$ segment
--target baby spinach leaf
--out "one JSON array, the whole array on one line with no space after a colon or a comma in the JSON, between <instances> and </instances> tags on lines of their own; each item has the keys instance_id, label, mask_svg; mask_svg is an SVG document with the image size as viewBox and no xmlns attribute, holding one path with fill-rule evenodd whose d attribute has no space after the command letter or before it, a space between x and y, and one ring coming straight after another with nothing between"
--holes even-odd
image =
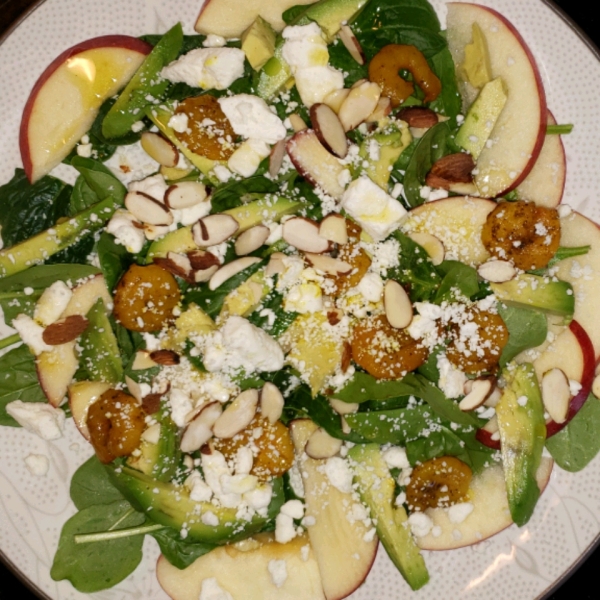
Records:
<instances>
[{"instance_id":1,"label":"baby spinach leaf","mask_svg":"<svg viewBox=\"0 0 600 600\"><path fill-rule=\"evenodd\" d=\"M543 268L529 271L529 273L542 276L547 274L549 269L561 261L566 259L584 255L588 253L590 249L590 246L571 247L564 247L560 246L557 250L554 256L550 260L547 266Z\"/></svg>"},{"instance_id":2,"label":"baby spinach leaf","mask_svg":"<svg viewBox=\"0 0 600 600\"><path fill-rule=\"evenodd\" d=\"M333 393L333 397L349 403L362 403L368 401L381 401L393 398L410 396L414 388L409 384L408 386L402 379L398 380L379 380L367 373L361 372L355 372L351 379L339 390Z\"/></svg>"},{"instance_id":3,"label":"baby spinach leaf","mask_svg":"<svg viewBox=\"0 0 600 600\"><path fill-rule=\"evenodd\" d=\"M546 447L559 466L567 471L574 472L582 470L600 452L600 400L591 394L579 411L567 425L558 433L546 440Z\"/></svg>"},{"instance_id":4,"label":"baby spinach leaf","mask_svg":"<svg viewBox=\"0 0 600 600\"><path fill-rule=\"evenodd\" d=\"M170 563L179 569L183 569L190 565L197 559L218 546L212 544L193 541L182 540L180 534L174 530L167 528L150 533L158 542L161 552Z\"/></svg>"},{"instance_id":5,"label":"baby spinach leaf","mask_svg":"<svg viewBox=\"0 0 600 600\"><path fill-rule=\"evenodd\" d=\"M90 506L78 512L66 522L62 529L58 547L51 570L51 576L56 582L67 578L79 592L90 593L113 587L134 571L142 559L142 550L143 536L141 535L83 544L76 544L73 537L78 534L108 531L117 525L118 530L142 524L145 520L145 515L132 510L130 504L125 501L117 501L112 503Z\"/></svg>"},{"instance_id":6,"label":"baby spinach leaf","mask_svg":"<svg viewBox=\"0 0 600 600\"><path fill-rule=\"evenodd\" d=\"M111 196L116 202L123 203L127 190L123 184L118 180L110 170L101 163L92 159L79 157L74 157L71 163L74 168L76 168L83 177L90 188L97 195L99 202Z\"/></svg>"},{"instance_id":7,"label":"baby spinach leaf","mask_svg":"<svg viewBox=\"0 0 600 600\"><path fill-rule=\"evenodd\" d=\"M462 111L462 100L458 88L454 63L452 57L448 48L445 48L428 59L433 70L440 79L442 84L442 89L440 95L429 104L429 108L441 114L451 118L451 126L454 127L456 116Z\"/></svg>"},{"instance_id":8,"label":"baby spinach leaf","mask_svg":"<svg viewBox=\"0 0 600 600\"><path fill-rule=\"evenodd\" d=\"M453 261L447 260L436 267L443 277L438 289L433 300L434 303L439 304L443 302L454 302L469 299L479 292L479 285L477 272L474 268L457 261Z\"/></svg>"},{"instance_id":9,"label":"baby spinach leaf","mask_svg":"<svg viewBox=\"0 0 600 600\"><path fill-rule=\"evenodd\" d=\"M73 475L70 486L70 496L78 510L82 510L91 506L102 504L108 504L125 500L122 495L112 483L104 466L95 455L94 455L79 467Z\"/></svg>"},{"instance_id":10,"label":"baby spinach leaf","mask_svg":"<svg viewBox=\"0 0 600 600\"><path fill-rule=\"evenodd\" d=\"M278 186L276 183L262 175L255 175L249 178L239 181L235 180L231 180L217 187L213 192L211 196L211 213L219 213L223 211L241 206L247 202L256 199L255 194L261 194L274 193L278 191Z\"/></svg>"},{"instance_id":11,"label":"baby spinach leaf","mask_svg":"<svg viewBox=\"0 0 600 600\"><path fill-rule=\"evenodd\" d=\"M498 364L503 367L518 354L526 349L536 347L545 341L547 334L547 323L546 316L542 313L534 309L521 307L507 306L500 303L498 306L498 312L508 329L509 335L508 344L504 347Z\"/></svg>"},{"instance_id":12,"label":"baby spinach leaf","mask_svg":"<svg viewBox=\"0 0 600 600\"><path fill-rule=\"evenodd\" d=\"M93 191L87 183L84 177L80 175L76 181L70 199L69 214L73 215L84 210L99 201L97 194Z\"/></svg>"},{"instance_id":13,"label":"baby spinach leaf","mask_svg":"<svg viewBox=\"0 0 600 600\"><path fill-rule=\"evenodd\" d=\"M291 311L286 311L283 307L283 294L279 292L275 288L266 295L257 309L248 316L248 320L254 325L263 329L272 336L277 338L285 332L298 316L298 313ZM272 314L260 315L264 310L270 311Z\"/></svg>"},{"instance_id":14,"label":"baby spinach leaf","mask_svg":"<svg viewBox=\"0 0 600 600\"><path fill-rule=\"evenodd\" d=\"M31 185L28 180L23 169L16 169L13 178L7 183L0 187L0 203L2 207L0 214L0 222L4 247L8 248L33 236L53 226L58 219L69 215L69 203L72 187L51 176L46 175Z\"/></svg>"},{"instance_id":15,"label":"baby spinach leaf","mask_svg":"<svg viewBox=\"0 0 600 600\"><path fill-rule=\"evenodd\" d=\"M185 54L192 50L203 47L203 43L207 37L199 34L197 35L184 35L178 56ZM158 44L163 37L161 34L148 34L140 37L140 39L148 43L154 47Z\"/></svg>"},{"instance_id":16,"label":"baby spinach leaf","mask_svg":"<svg viewBox=\"0 0 600 600\"><path fill-rule=\"evenodd\" d=\"M108 289L112 291L125 271L130 267L133 262L133 257L124 246L115 242L115 237L103 231L98 242L96 248L101 269L105 279Z\"/></svg>"},{"instance_id":17,"label":"baby spinach leaf","mask_svg":"<svg viewBox=\"0 0 600 600\"><path fill-rule=\"evenodd\" d=\"M368 78L368 64L360 65L350 54L344 45L337 38L329 47L329 62L331 66L345 73L344 81L346 86L350 87L359 80Z\"/></svg>"},{"instance_id":18,"label":"baby spinach leaf","mask_svg":"<svg viewBox=\"0 0 600 600\"><path fill-rule=\"evenodd\" d=\"M6 413L6 405L13 401L20 400L24 402L48 402L40 387L35 364L35 360L27 346L23 344L0 357L0 425L19 427L18 423Z\"/></svg>"},{"instance_id":19,"label":"baby spinach leaf","mask_svg":"<svg viewBox=\"0 0 600 600\"><path fill-rule=\"evenodd\" d=\"M95 244L95 237L94 232L81 237L72 244L60 251L54 254L47 259L44 264L51 265L56 265L60 264L71 265L75 264L82 265L88 265L90 261L89 256L93 251Z\"/></svg>"}]
</instances>

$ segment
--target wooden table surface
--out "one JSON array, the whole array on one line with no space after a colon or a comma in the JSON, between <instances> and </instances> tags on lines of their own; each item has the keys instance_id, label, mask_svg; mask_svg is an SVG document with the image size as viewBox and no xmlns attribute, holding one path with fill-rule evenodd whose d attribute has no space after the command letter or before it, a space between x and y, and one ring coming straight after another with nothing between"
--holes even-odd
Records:
<instances>
[{"instance_id":1,"label":"wooden table surface","mask_svg":"<svg viewBox=\"0 0 600 600\"><path fill-rule=\"evenodd\" d=\"M598 592L598 583L600 567L600 547L587 558L587 559L563 585L544 600L571 600L575 596L579 600L597 600L600 596ZM556 0L555 3L563 9L600 48L600 39L599 18L591 14L593 5L583 0ZM38 596L34 594L8 569L0 561L0 600L38 600ZM40 0L0 0L0 37L33 6ZM503 598L500 591L498 595L498 600L516 600Z\"/></svg>"}]
</instances>

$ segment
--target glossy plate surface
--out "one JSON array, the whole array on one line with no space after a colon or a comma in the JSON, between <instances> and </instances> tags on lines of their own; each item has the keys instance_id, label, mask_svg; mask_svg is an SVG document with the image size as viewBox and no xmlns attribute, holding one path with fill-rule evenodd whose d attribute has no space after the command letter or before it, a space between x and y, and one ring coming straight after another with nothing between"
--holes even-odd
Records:
<instances>
[{"instance_id":1,"label":"glossy plate surface","mask_svg":"<svg viewBox=\"0 0 600 600\"><path fill-rule=\"evenodd\" d=\"M420 592L412 594L381 548L374 568L364 586L350 597L355 600L410 598L437 599L441 597L474 600L498 597L530 600L544 594L594 541L600 532L600 456L580 474L570 474L555 468L549 486L543 495L529 524L520 530L514 526L491 539L466 549L437 553L424 553L432 581ZM0 46L0 141L0 183L10 179L15 167L21 167L17 134L22 110L32 85L48 63L64 49L80 41L100 35L116 33L134 35L163 32L179 19L190 33L199 8L199 0L126 0L45 0ZM49 573L61 526L75 510L68 496L71 473L91 454L88 444L71 425L63 439L50 444L21 429L0 428L0 550L43 594L55 600L84 598L66 582L52 582ZM575 123L573 134L563 137L568 159L568 173L564 201L596 221L600 221L600 204L597 199L600 179L597 163L600 152L600 122L597 111L600 88L600 64L590 49L560 17L540 0L488 0L480 3L496 8L514 24L528 44L537 60L546 89L548 105L559 123ZM153 576L158 551L151 539L145 544L145 560L134 574L114 589L93 595L96 599L137 598L157 600L166 598ZM24 458L31 453L43 453L50 457L50 469L47 477L35 478L25 468ZM433 1L443 20L445 11L443 2Z\"/></svg>"}]
</instances>

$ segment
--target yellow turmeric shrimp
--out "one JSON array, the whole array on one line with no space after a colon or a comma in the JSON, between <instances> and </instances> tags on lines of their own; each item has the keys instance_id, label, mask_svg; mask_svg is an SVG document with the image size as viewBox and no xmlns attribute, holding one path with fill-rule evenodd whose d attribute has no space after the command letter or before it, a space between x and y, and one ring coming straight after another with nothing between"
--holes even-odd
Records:
<instances>
[{"instance_id":1,"label":"yellow turmeric shrimp","mask_svg":"<svg viewBox=\"0 0 600 600\"><path fill-rule=\"evenodd\" d=\"M424 102L432 102L441 93L441 83L439 79L430 68L424 55L415 47L410 45L391 44L384 47L374 56L369 65L369 80L376 83L382 88L382 95L389 97L393 107L397 107L414 92L414 84L400 77L399 70L408 70L412 75L414 80L425 94Z\"/></svg>"},{"instance_id":2,"label":"yellow turmeric shrimp","mask_svg":"<svg viewBox=\"0 0 600 600\"><path fill-rule=\"evenodd\" d=\"M542 207L530 202L520 201L517 202L502 202L489 214L483 228L481 236L483 244L490 254L495 257L506 260L511 260L517 268L525 270L544 268L557 251L560 241L560 224L557 209Z\"/></svg>"}]
</instances>

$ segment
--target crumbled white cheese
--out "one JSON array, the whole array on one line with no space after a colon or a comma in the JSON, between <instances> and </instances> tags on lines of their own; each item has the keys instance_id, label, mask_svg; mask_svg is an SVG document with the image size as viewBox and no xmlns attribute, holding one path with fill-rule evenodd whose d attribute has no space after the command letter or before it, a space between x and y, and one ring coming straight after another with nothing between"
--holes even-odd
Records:
<instances>
[{"instance_id":1,"label":"crumbled white cheese","mask_svg":"<svg viewBox=\"0 0 600 600\"><path fill-rule=\"evenodd\" d=\"M216 578L203 579L200 595L198 600L234 600L232 595L228 592L222 589L219 585Z\"/></svg>"},{"instance_id":2,"label":"crumbled white cheese","mask_svg":"<svg viewBox=\"0 0 600 600\"><path fill-rule=\"evenodd\" d=\"M410 467L405 448L400 447L396 446L392 446L385 450L382 455L388 467L393 468L405 469Z\"/></svg>"},{"instance_id":3,"label":"crumbled white cheese","mask_svg":"<svg viewBox=\"0 0 600 600\"><path fill-rule=\"evenodd\" d=\"M181 209L171 209L171 212L174 218L174 223L179 223L184 226L192 225L198 221L201 218L209 214L211 209L211 204L210 200L206 200L189 207Z\"/></svg>"},{"instance_id":4,"label":"crumbled white cheese","mask_svg":"<svg viewBox=\"0 0 600 600\"><path fill-rule=\"evenodd\" d=\"M20 400L16 400L7 404L5 408L7 413L18 422L21 426L45 440L54 440L62 437L65 420L65 414L63 410L54 407L47 403L33 402L24 402Z\"/></svg>"},{"instance_id":5,"label":"crumbled white cheese","mask_svg":"<svg viewBox=\"0 0 600 600\"><path fill-rule=\"evenodd\" d=\"M315 283L302 283L292 287L284 298L284 309L289 312L296 312L301 314L317 312L323 310L323 298L321 289L319 285Z\"/></svg>"},{"instance_id":6,"label":"crumbled white cheese","mask_svg":"<svg viewBox=\"0 0 600 600\"><path fill-rule=\"evenodd\" d=\"M353 475L348 463L346 460L340 457L332 457L327 460L324 466L325 473L329 481L335 488L344 493L352 493L352 485Z\"/></svg>"},{"instance_id":7,"label":"crumbled white cheese","mask_svg":"<svg viewBox=\"0 0 600 600\"><path fill-rule=\"evenodd\" d=\"M287 565L285 560L281 560L271 559L268 564L268 570L271 576L271 579L274 585L279 588L284 584L287 578Z\"/></svg>"},{"instance_id":8,"label":"crumbled white cheese","mask_svg":"<svg viewBox=\"0 0 600 600\"><path fill-rule=\"evenodd\" d=\"M220 477L221 488L224 494L239 494L240 496L246 493L253 491L258 486L258 479L256 476L248 474L239 474L231 475L225 474Z\"/></svg>"},{"instance_id":9,"label":"crumbled white cheese","mask_svg":"<svg viewBox=\"0 0 600 600\"><path fill-rule=\"evenodd\" d=\"M17 330L22 340L36 356L40 355L43 352L53 350L53 346L47 344L43 341L43 337L44 328L34 321L32 318L25 314L19 314L12 322L13 328Z\"/></svg>"},{"instance_id":10,"label":"crumbled white cheese","mask_svg":"<svg viewBox=\"0 0 600 600\"><path fill-rule=\"evenodd\" d=\"M222 90L228 88L234 81L243 76L245 56L243 51L236 48L217 47L195 49L180 57L162 69L161 76L174 83L182 82L192 87L200 87L204 89L213 89Z\"/></svg>"},{"instance_id":11,"label":"crumbled white cheese","mask_svg":"<svg viewBox=\"0 0 600 600\"><path fill-rule=\"evenodd\" d=\"M248 505L248 506L259 512L265 512L271 501L273 492L272 487L269 483L263 483L258 485L255 489L242 495L244 500Z\"/></svg>"},{"instance_id":12,"label":"crumbled white cheese","mask_svg":"<svg viewBox=\"0 0 600 600\"><path fill-rule=\"evenodd\" d=\"M77 155L85 158L89 158L93 155L92 154L93 147L91 143L86 143L88 144L78 144L76 148L77 154Z\"/></svg>"},{"instance_id":13,"label":"crumbled white cheese","mask_svg":"<svg viewBox=\"0 0 600 600\"><path fill-rule=\"evenodd\" d=\"M304 514L304 504L299 500L290 500L281 506L280 512L291 517L292 518L298 520L303 518Z\"/></svg>"},{"instance_id":14,"label":"crumbled white cheese","mask_svg":"<svg viewBox=\"0 0 600 600\"><path fill-rule=\"evenodd\" d=\"M173 114L170 118L168 122L168 126L172 128L175 132L179 133L183 133L187 131L188 125L189 120L188 115L182 112L182 113Z\"/></svg>"},{"instance_id":15,"label":"crumbled white cheese","mask_svg":"<svg viewBox=\"0 0 600 600\"><path fill-rule=\"evenodd\" d=\"M367 272L362 278L357 286L359 291L368 302L380 302L383 292L384 285L382 279L379 274L372 272Z\"/></svg>"},{"instance_id":16,"label":"crumbled white cheese","mask_svg":"<svg viewBox=\"0 0 600 600\"><path fill-rule=\"evenodd\" d=\"M214 166L213 171L214 174L221 183L225 183L231 178L232 174L230 170L226 167L222 165L218 164Z\"/></svg>"},{"instance_id":17,"label":"crumbled white cheese","mask_svg":"<svg viewBox=\"0 0 600 600\"><path fill-rule=\"evenodd\" d=\"M440 375L438 385L447 397L451 399L464 395L464 388L467 378L464 372L454 366L447 358L445 354L440 353L437 358L437 365Z\"/></svg>"},{"instance_id":18,"label":"crumbled white cheese","mask_svg":"<svg viewBox=\"0 0 600 600\"><path fill-rule=\"evenodd\" d=\"M193 408L192 400L189 394L184 390L177 387L172 387L169 393L169 404L171 411L171 417L174 423L179 427L183 427L187 424L186 417Z\"/></svg>"},{"instance_id":19,"label":"crumbled white cheese","mask_svg":"<svg viewBox=\"0 0 600 600\"><path fill-rule=\"evenodd\" d=\"M214 34L209 34L203 42L203 46L207 48L211 48L222 47L226 45L226 39L222 36Z\"/></svg>"},{"instance_id":20,"label":"crumbled white cheese","mask_svg":"<svg viewBox=\"0 0 600 600\"><path fill-rule=\"evenodd\" d=\"M305 107L310 107L316 103L321 103L331 93L344 87L344 80L343 73L330 66L315 66L299 69L295 75L295 83L299 94Z\"/></svg>"},{"instance_id":21,"label":"crumbled white cheese","mask_svg":"<svg viewBox=\"0 0 600 600\"><path fill-rule=\"evenodd\" d=\"M192 472L185 481L185 487L189 490L191 499L197 502L208 502L212 497L213 493L211 489L202 478L202 477L198 471L192 471Z\"/></svg>"},{"instance_id":22,"label":"crumbled white cheese","mask_svg":"<svg viewBox=\"0 0 600 600\"><path fill-rule=\"evenodd\" d=\"M241 446L237 451L235 457L235 467L234 469L236 474L249 474L251 470L253 465L254 457L251 448L245 446Z\"/></svg>"},{"instance_id":23,"label":"crumbled white cheese","mask_svg":"<svg viewBox=\"0 0 600 600\"><path fill-rule=\"evenodd\" d=\"M140 252L146 240L144 230L137 227L134 224L135 219L131 213L123 209L118 209L111 218L106 227L106 231L115 237L115 242L125 247L127 251L135 254Z\"/></svg>"},{"instance_id":24,"label":"crumbled white cheese","mask_svg":"<svg viewBox=\"0 0 600 600\"><path fill-rule=\"evenodd\" d=\"M473 504L466 502L455 504L448 508L448 517L451 522L455 524L460 524L470 515L473 510Z\"/></svg>"},{"instance_id":25,"label":"crumbled white cheese","mask_svg":"<svg viewBox=\"0 0 600 600\"><path fill-rule=\"evenodd\" d=\"M39 477L44 476L48 473L49 467L49 461L48 457L42 454L36 454L30 453L25 459L25 464L29 472L33 475Z\"/></svg>"},{"instance_id":26,"label":"crumbled white cheese","mask_svg":"<svg viewBox=\"0 0 600 600\"><path fill-rule=\"evenodd\" d=\"M421 512L414 512L409 515L408 521L411 531L416 537L421 537L427 535L431 530L433 526L433 523L430 517L425 514Z\"/></svg>"},{"instance_id":27,"label":"crumbled white cheese","mask_svg":"<svg viewBox=\"0 0 600 600\"><path fill-rule=\"evenodd\" d=\"M280 512L276 518L275 538L278 543L285 544L292 540L298 534L294 526L293 518Z\"/></svg>"},{"instance_id":28,"label":"crumbled white cheese","mask_svg":"<svg viewBox=\"0 0 600 600\"><path fill-rule=\"evenodd\" d=\"M71 298L73 293L70 287L64 281L56 281L44 290L37 303L34 310L34 318L41 326L47 326L59 319L59 318L67 306Z\"/></svg>"}]
</instances>

